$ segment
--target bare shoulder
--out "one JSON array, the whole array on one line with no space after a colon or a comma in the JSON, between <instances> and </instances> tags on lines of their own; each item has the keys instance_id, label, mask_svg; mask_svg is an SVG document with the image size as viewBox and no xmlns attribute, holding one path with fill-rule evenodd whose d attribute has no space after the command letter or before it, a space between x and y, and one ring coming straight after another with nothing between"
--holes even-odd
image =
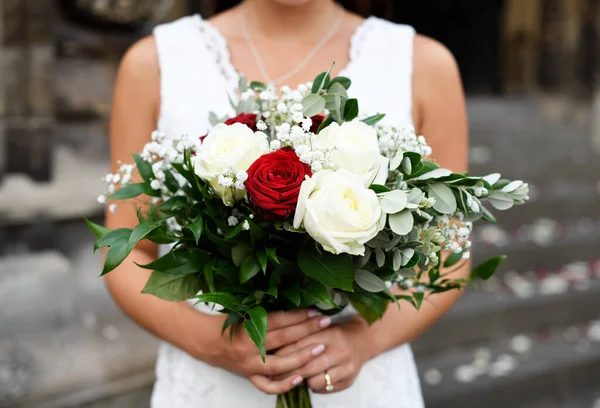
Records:
<instances>
[{"instance_id":1,"label":"bare shoulder","mask_svg":"<svg viewBox=\"0 0 600 408\"><path fill-rule=\"evenodd\" d=\"M413 99L415 124L422 124L426 118L428 108L435 104L435 100L448 104L459 102L464 98L464 94L459 69L456 61L449 49L439 42L427 36L417 35L414 41L413 78ZM462 102L457 105L462 107Z\"/></svg>"},{"instance_id":2,"label":"bare shoulder","mask_svg":"<svg viewBox=\"0 0 600 408\"><path fill-rule=\"evenodd\" d=\"M448 48L441 43L429 37L422 35L416 35L414 42L414 72L417 79L425 78L439 81L450 80L460 80L459 71L458 66L454 57Z\"/></svg>"},{"instance_id":3,"label":"bare shoulder","mask_svg":"<svg viewBox=\"0 0 600 408\"><path fill-rule=\"evenodd\" d=\"M160 75L157 48L154 36L148 36L138 41L129 48L123 57L120 65L116 81L115 90L115 99L114 103L115 107L122 107L123 103L119 102L134 102L142 104L148 110L152 110L153 115L156 115L159 104L160 94Z\"/></svg>"},{"instance_id":4,"label":"bare shoulder","mask_svg":"<svg viewBox=\"0 0 600 408\"><path fill-rule=\"evenodd\" d=\"M148 36L133 44L127 51L122 59L119 71L122 74L138 76L136 75L143 75L145 80L153 78L158 79L159 70L158 59L155 36Z\"/></svg>"}]
</instances>

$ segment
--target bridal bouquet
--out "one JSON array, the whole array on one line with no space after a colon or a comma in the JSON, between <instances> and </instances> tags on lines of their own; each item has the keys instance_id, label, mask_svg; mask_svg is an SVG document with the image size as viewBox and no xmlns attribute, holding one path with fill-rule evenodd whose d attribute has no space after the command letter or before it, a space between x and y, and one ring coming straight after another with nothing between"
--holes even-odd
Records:
<instances>
[{"instance_id":1,"label":"bridal bouquet","mask_svg":"<svg viewBox=\"0 0 600 408\"><path fill-rule=\"evenodd\" d=\"M259 82L241 81L239 100L233 104L237 117L221 118L211 114L212 129L207 135L194 139L156 132L140 154L133 156L135 164L122 164L118 173L107 175L108 193L100 197L102 201L123 200L141 196L138 226L111 230L87 221L97 240L95 248L108 247L102 275L114 270L140 241L146 239L159 244L171 244L170 252L151 263L139 266L153 271L143 292L171 301L194 300L219 305L227 316L225 327L241 324L264 356L268 311L313 308L332 315L351 305L370 323L381 318L389 305L405 300L418 309L428 296L462 288L475 279L488 279L494 272L504 257L491 258L472 270L470 279L453 279L451 272L469 257L469 237L474 220L496 221L489 209L505 210L528 199L528 184L501 179L499 174L475 177L441 168L430 158L432 151L422 136L417 136L413 128L379 124L384 115L360 116L358 100L348 98L349 79L323 72L311 83L294 90L284 86L279 93ZM306 385L278 398L280 407L310 407ZM130 182L134 168L139 174L141 182Z\"/></svg>"}]
</instances>

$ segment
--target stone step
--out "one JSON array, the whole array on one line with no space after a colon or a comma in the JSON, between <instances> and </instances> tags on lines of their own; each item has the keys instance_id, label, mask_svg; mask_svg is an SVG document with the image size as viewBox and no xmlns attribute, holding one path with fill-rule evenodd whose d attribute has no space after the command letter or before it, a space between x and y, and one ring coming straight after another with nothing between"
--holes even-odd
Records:
<instances>
[{"instance_id":1,"label":"stone step","mask_svg":"<svg viewBox=\"0 0 600 408\"><path fill-rule=\"evenodd\" d=\"M0 308L3 312L0 318L0 339L15 333L23 333L33 331L42 331L64 326L67 322L73 320L77 312L75 308L76 281L71 271L71 263L65 256L56 251L45 251L47 252L0 257Z\"/></svg>"},{"instance_id":2,"label":"stone step","mask_svg":"<svg viewBox=\"0 0 600 408\"><path fill-rule=\"evenodd\" d=\"M545 237L537 242L528 239L524 241L509 235L502 237L503 241L497 244L485 244L481 239L481 235L475 235L473 240L475 244L473 250L475 263L497 255L507 255L508 257L501 265L500 271L521 270L555 270L557 266L579 261L589 261L598 257L598 242L600 242L600 229L597 225L594 230L582 235L576 230L569 230L563 235L559 234L555 237Z\"/></svg>"},{"instance_id":3,"label":"stone step","mask_svg":"<svg viewBox=\"0 0 600 408\"><path fill-rule=\"evenodd\" d=\"M157 347L157 340L132 323L127 322L117 326L89 328L83 326L31 335L19 335L3 338L0 342L0 370L3 374L3 381L0 381L0 406L9 406L15 408L46 408L79 407L92 402L148 387L152 384L154 365Z\"/></svg>"},{"instance_id":4,"label":"stone step","mask_svg":"<svg viewBox=\"0 0 600 408\"><path fill-rule=\"evenodd\" d=\"M596 322L589 340L586 335L573 334L573 328L556 330L545 340L529 340L535 336L521 338L520 343L501 340L462 349L448 349L442 354L418 358L419 371L422 379L424 396L428 408L480 407L493 408L520 407L585 407L573 404L585 396L591 400L598 391L598 377L600 373L600 322Z\"/></svg>"},{"instance_id":5,"label":"stone step","mask_svg":"<svg viewBox=\"0 0 600 408\"><path fill-rule=\"evenodd\" d=\"M523 288L520 294L498 289L493 291L482 288L467 292L447 314L430 328L413 344L415 355L424 357L449 348L499 339L507 339L525 332L536 330L546 330L550 327L574 325L581 324L600 317L600 280L594 280L576 289L570 284L563 293L547 294L539 293L551 289L548 284L530 285L528 291Z\"/></svg>"}]
</instances>

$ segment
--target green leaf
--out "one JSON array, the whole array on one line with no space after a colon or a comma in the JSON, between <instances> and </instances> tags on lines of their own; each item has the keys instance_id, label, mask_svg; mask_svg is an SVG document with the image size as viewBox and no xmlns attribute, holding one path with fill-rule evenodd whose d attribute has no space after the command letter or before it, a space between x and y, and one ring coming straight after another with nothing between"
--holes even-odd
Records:
<instances>
[{"instance_id":1,"label":"green leaf","mask_svg":"<svg viewBox=\"0 0 600 408\"><path fill-rule=\"evenodd\" d=\"M140 241L144 239L153 231L163 224L160 222L155 223L144 223L137 225L131 233L128 244L128 251L131 251Z\"/></svg>"},{"instance_id":2,"label":"green leaf","mask_svg":"<svg viewBox=\"0 0 600 408\"><path fill-rule=\"evenodd\" d=\"M138 155L133 153L134 160L139 173L144 181L148 183L155 177L153 172L151 163L147 162Z\"/></svg>"},{"instance_id":3,"label":"green leaf","mask_svg":"<svg viewBox=\"0 0 600 408\"><path fill-rule=\"evenodd\" d=\"M156 296L164 300L177 302L186 300L191 298L200 291L200 281L196 275L177 275L158 271L154 271L143 290L142 293Z\"/></svg>"},{"instance_id":4,"label":"green leaf","mask_svg":"<svg viewBox=\"0 0 600 408\"><path fill-rule=\"evenodd\" d=\"M388 289L386 284L379 277L372 273L368 271L361 269L355 270L355 282L363 289L369 292L376 293L384 291Z\"/></svg>"},{"instance_id":5,"label":"green leaf","mask_svg":"<svg viewBox=\"0 0 600 408\"><path fill-rule=\"evenodd\" d=\"M406 208L408 201L407 195L404 191L400 190L394 190L390 192L383 194L381 202L381 209L387 214L395 214L402 211Z\"/></svg>"},{"instance_id":6,"label":"green leaf","mask_svg":"<svg viewBox=\"0 0 600 408\"><path fill-rule=\"evenodd\" d=\"M84 217L86 223L91 232L99 239L111 231L110 229L92 222L86 217Z\"/></svg>"},{"instance_id":7,"label":"green leaf","mask_svg":"<svg viewBox=\"0 0 600 408\"><path fill-rule=\"evenodd\" d=\"M316 133L318 134L321 130L325 128L334 122L334 120L331 114L327 115L329 116L326 116L320 125Z\"/></svg>"},{"instance_id":8,"label":"green leaf","mask_svg":"<svg viewBox=\"0 0 600 408\"><path fill-rule=\"evenodd\" d=\"M415 292L413 295L414 300L416 309L419 310L421 307L422 303L424 299L424 293L422 292Z\"/></svg>"},{"instance_id":9,"label":"green leaf","mask_svg":"<svg viewBox=\"0 0 600 408\"><path fill-rule=\"evenodd\" d=\"M420 261L420 257L419 253L415 252L411 259L404 265L402 266L406 269L410 269L413 268L418 265L418 264Z\"/></svg>"},{"instance_id":10,"label":"green leaf","mask_svg":"<svg viewBox=\"0 0 600 408\"><path fill-rule=\"evenodd\" d=\"M370 126L374 126L375 125L382 120L385 116L385 114L378 114L366 118L361 121L364 123L365 123Z\"/></svg>"},{"instance_id":11,"label":"green leaf","mask_svg":"<svg viewBox=\"0 0 600 408\"><path fill-rule=\"evenodd\" d=\"M368 188L370 189L374 191L374 192L378 194L385 193L392 191L391 189L387 187L382 185L373 184Z\"/></svg>"},{"instance_id":12,"label":"green leaf","mask_svg":"<svg viewBox=\"0 0 600 408\"><path fill-rule=\"evenodd\" d=\"M412 180L412 178L415 178L431 172L434 170L439 169L439 165L438 165L434 162L429 160L425 160L420 162L418 170L414 168L411 174L411 175L406 177L407 180Z\"/></svg>"},{"instance_id":13,"label":"green leaf","mask_svg":"<svg viewBox=\"0 0 600 408\"><path fill-rule=\"evenodd\" d=\"M354 265L351 257L346 255L333 255L325 253L319 254L313 251L302 248L298 254L298 264L303 273L330 288L336 288L353 292L354 270Z\"/></svg>"},{"instance_id":14,"label":"green leaf","mask_svg":"<svg viewBox=\"0 0 600 408\"><path fill-rule=\"evenodd\" d=\"M376 294L365 292L367 293L357 293L347 294L353 306L368 323L371 324L382 318L389 304L388 300L382 298Z\"/></svg>"},{"instance_id":15,"label":"green leaf","mask_svg":"<svg viewBox=\"0 0 600 408\"><path fill-rule=\"evenodd\" d=\"M317 94L328 86L331 80L329 73L333 67L333 64L329 71L320 73L314 80L313 83L311 91L312 94Z\"/></svg>"},{"instance_id":16,"label":"green leaf","mask_svg":"<svg viewBox=\"0 0 600 408\"><path fill-rule=\"evenodd\" d=\"M248 221L250 228L251 241L253 246L256 247L265 237L265 233L262 228L258 225L251 219L247 219L246 221Z\"/></svg>"},{"instance_id":17,"label":"green leaf","mask_svg":"<svg viewBox=\"0 0 600 408\"><path fill-rule=\"evenodd\" d=\"M457 209L457 202L451 188L441 183L436 183L429 185L427 189L430 197L434 198L435 200L433 207L435 210L443 214L453 214Z\"/></svg>"},{"instance_id":18,"label":"green leaf","mask_svg":"<svg viewBox=\"0 0 600 408\"><path fill-rule=\"evenodd\" d=\"M253 256L248 256L245 260L240 267L240 283L245 283L252 279L261 269L261 267L257 259Z\"/></svg>"},{"instance_id":19,"label":"green leaf","mask_svg":"<svg viewBox=\"0 0 600 408\"><path fill-rule=\"evenodd\" d=\"M108 200L121 200L133 198L138 196L144 194L155 197L160 197L160 192L151 188L147 183L134 183L132 184L128 184L118 190L110 196L109 195Z\"/></svg>"},{"instance_id":20,"label":"green leaf","mask_svg":"<svg viewBox=\"0 0 600 408\"><path fill-rule=\"evenodd\" d=\"M212 262L208 262L204 264L203 269L203 274L208 287L209 287L210 292L215 292L214 277L214 263Z\"/></svg>"},{"instance_id":21,"label":"green leaf","mask_svg":"<svg viewBox=\"0 0 600 408\"><path fill-rule=\"evenodd\" d=\"M280 262L276 254L276 248L266 248L266 252L268 257L274 262L277 264L281 263Z\"/></svg>"},{"instance_id":22,"label":"green leaf","mask_svg":"<svg viewBox=\"0 0 600 408\"><path fill-rule=\"evenodd\" d=\"M123 238L129 239L132 232L132 230L128 228L120 228L113 230L109 230L108 233L101 238L95 243L94 248L94 253L97 249L110 246L118 241Z\"/></svg>"},{"instance_id":23,"label":"green leaf","mask_svg":"<svg viewBox=\"0 0 600 408\"><path fill-rule=\"evenodd\" d=\"M335 77L337 78L332 79L329 85L329 87L330 89L332 85L336 83L338 83L344 87L347 91L349 89L352 83L352 82L349 78L341 76Z\"/></svg>"},{"instance_id":24,"label":"green leaf","mask_svg":"<svg viewBox=\"0 0 600 408\"><path fill-rule=\"evenodd\" d=\"M255 91L260 92L264 91L267 88L265 84L261 82L257 81L252 81L249 86L249 87Z\"/></svg>"},{"instance_id":25,"label":"green leaf","mask_svg":"<svg viewBox=\"0 0 600 408\"><path fill-rule=\"evenodd\" d=\"M241 265L252 252L252 249L248 243L242 242L232 248L231 253L231 257L233 262L237 267L241 266Z\"/></svg>"},{"instance_id":26,"label":"green leaf","mask_svg":"<svg viewBox=\"0 0 600 408\"><path fill-rule=\"evenodd\" d=\"M245 306L235 298L237 297L230 293L220 292L218 293L206 293L198 294L193 299L197 299L197 303L212 303L217 304L228 310L238 313L242 312Z\"/></svg>"},{"instance_id":27,"label":"green leaf","mask_svg":"<svg viewBox=\"0 0 600 408\"><path fill-rule=\"evenodd\" d=\"M486 280L490 278L496 271L501 263L508 257L505 256L498 256L487 260L480 264L471 271L470 278L472 280L479 279Z\"/></svg>"},{"instance_id":28,"label":"green leaf","mask_svg":"<svg viewBox=\"0 0 600 408\"><path fill-rule=\"evenodd\" d=\"M165 184L169 190L173 193L176 193L180 188L179 184L175 178L170 171L164 171L165 175Z\"/></svg>"},{"instance_id":29,"label":"green leaf","mask_svg":"<svg viewBox=\"0 0 600 408\"><path fill-rule=\"evenodd\" d=\"M209 262L211 257L208 252L196 250L192 251L187 249L175 249L154 261L145 265L137 265L140 267L146 269L157 270L174 274L192 274L202 271L205 263Z\"/></svg>"},{"instance_id":30,"label":"green leaf","mask_svg":"<svg viewBox=\"0 0 600 408\"><path fill-rule=\"evenodd\" d=\"M193 223L186 225L185 229L190 231L193 235L196 243L197 246L198 244L200 239L204 228L204 221L202 217L203 216L199 216Z\"/></svg>"},{"instance_id":31,"label":"green leaf","mask_svg":"<svg viewBox=\"0 0 600 408\"><path fill-rule=\"evenodd\" d=\"M259 350L264 363L266 356L266 346L265 344L268 327L268 316L266 311L262 306L257 306L247 311L249 318L244 321L244 327L247 333Z\"/></svg>"},{"instance_id":32,"label":"green leaf","mask_svg":"<svg viewBox=\"0 0 600 408\"><path fill-rule=\"evenodd\" d=\"M356 99L348 99L345 105L343 117L344 117L344 121L351 121L355 119L358 115L359 111L359 107L358 100Z\"/></svg>"},{"instance_id":33,"label":"green leaf","mask_svg":"<svg viewBox=\"0 0 600 408\"><path fill-rule=\"evenodd\" d=\"M284 297L285 297L297 307L300 305L301 301L301 293L300 289L297 284L291 288L288 289L283 292Z\"/></svg>"},{"instance_id":34,"label":"green leaf","mask_svg":"<svg viewBox=\"0 0 600 408\"><path fill-rule=\"evenodd\" d=\"M338 305L335 304L328 289L324 286L318 282L313 281L305 288L302 291L307 294L316 301L328 306L332 308L338 308Z\"/></svg>"},{"instance_id":35,"label":"green leaf","mask_svg":"<svg viewBox=\"0 0 600 408\"><path fill-rule=\"evenodd\" d=\"M462 251L457 253L453 252L447 257L443 264L444 268L448 268L453 266L457 264L458 262L462 260Z\"/></svg>"},{"instance_id":36,"label":"green leaf","mask_svg":"<svg viewBox=\"0 0 600 408\"><path fill-rule=\"evenodd\" d=\"M223 325L221 335L223 335L228 328L236 325L240 322L242 318L243 317L236 313L229 313ZM232 340L234 332L232 329L230 332L230 341Z\"/></svg>"},{"instance_id":37,"label":"green leaf","mask_svg":"<svg viewBox=\"0 0 600 408\"><path fill-rule=\"evenodd\" d=\"M120 265L129 254L128 247L128 237L123 237L118 240L112 244L107 252L106 257L104 261L104 265L101 277L110 272Z\"/></svg>"},{"instance_id":38,"label":"green leaf","mask_svg":"<svg viewBox=\"0 0 600 408\"><path fill-rule=\"evenodd\" d=\"M389 215L389 225L393 232L399 235L403 236L408 234L412 231L414 224L414 218L410 210L407 209L395 214Z\"/></svg>"},{"instance_id":39,"label":"green leaf","mask_svg":"<svg viewBox=\"0 0 600 408\"><path fill-rule=\"evenodd\" d=\"M267 270L268 255L267 254L266 250L260 250L256 252L256 256L259 263L264 274L266 274Z\"/></svg>"}]
</instances>

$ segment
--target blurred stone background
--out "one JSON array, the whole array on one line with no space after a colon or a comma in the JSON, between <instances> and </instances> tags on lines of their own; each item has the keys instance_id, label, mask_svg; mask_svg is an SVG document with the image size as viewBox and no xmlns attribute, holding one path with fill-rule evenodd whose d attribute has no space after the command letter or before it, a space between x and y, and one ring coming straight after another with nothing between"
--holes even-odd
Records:
<instances>
[{"instance_id":1,"label":"blurred stone background","mask_svg":"<svg viewBox=\"0 0 600 408\"><path fill-rule=\"evenodd\" d=\"M476 259L503 252L510 256L498 276L475 292L466 293L455 309L414 344L428 407L455 407L600 408L600 118L600 30L600 0L422 0L418 2L397 2L393 20L408 23L448 45L457 57L468 94L471 131L471 165L474 175L498 169L509 178L525 178L533 184L533 203L500 216L498 225L476 228ZM107 129L113 82L119 58L131 43L148 33L155 24L197 11L211 4L197 0L0 0L0 407L57 408L67 407L106 408L147 407L153 378L153 365L157 342L127 320L113 304L98 274L101 259L91 253L92 239L81 220L84 215L101 222L104 210L96 201L108 163Z\"/></svg>"}]
</instances>

